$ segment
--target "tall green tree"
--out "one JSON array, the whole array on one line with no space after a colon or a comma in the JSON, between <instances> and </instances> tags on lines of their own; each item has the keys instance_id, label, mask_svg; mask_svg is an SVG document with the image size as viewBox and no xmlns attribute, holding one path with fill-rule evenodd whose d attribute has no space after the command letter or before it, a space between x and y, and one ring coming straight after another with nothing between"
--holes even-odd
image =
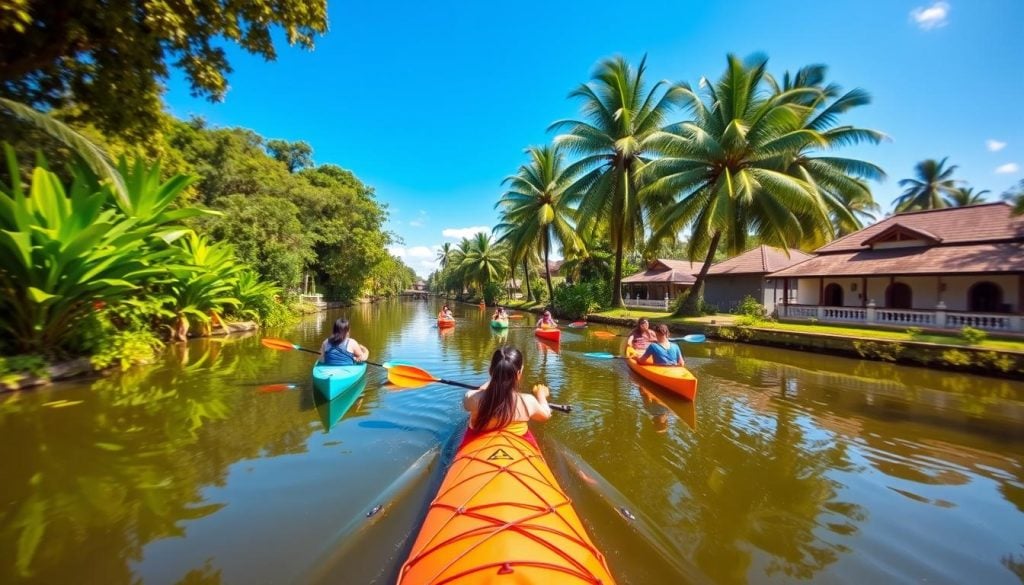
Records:
<instances>
[{"instance_id":1,"label":"tall green tree","mask_svg":"<svg viewBox=\"0 0 1024 585\"><path fill-rule=\"evenodd\" d=\"M767 58L758 55L746 62L729 54L726 71L716 84L705 84L704 98L684 84L679 91L694 119L673 126L656 137L657 146L665 155L644 168L645 196L654 210L654 239L672 237L685 227L690 227L689 252L692 259L703 253L706 262L677 312L684 315L696 313L703 281L721 243L731 256L744 251L752 235L765 244L792 248L832 233L830 212L843 207L827 189L819 189L810 176L798 177L790 174L792 161L809 148L828 148L829 142L817 131L804 124L811 107L805 101L821 94L818 88L800 87L774 92L766 84Z\"/></svg>"},{"instance_id":2,"label":"tall green tree","mask_svg":"<svg viewBox=\"0 0 1024 585\"><path fill-rule=\"evenodd\" d=\"M957 190L944 199L948 207L963 207L977 205L985 203L985 194L989 193L989 190L983 190L977 191L972 187L964 187Z\"/></svg>"},{"instance_id":3,"label":"tall green tree","mask_svg":"<svg viewBox=\"0 0 1024 585\"><path fill-rule=\"evenodd\" d=\"M668 114L684 97L683 87L659 82L647 90L645 76L646 56L634 70L623 57L617 57L600 63L590 83L581 85L569 97L581 100L584 120L559 120L548 128L563 133L554 139L569 152L581 157L564 172L577 178L566 191L567 203L577 207L583 230L598 230L598 223L605 222L609 225L608 233L615 256L613 278L613 306L623 307L621 288L623 253L643 242L644 216L640 198L639 173L654 152L654 138L660 134Z\"/></svg>"},{"instance_id":4,"label":"tall green tree","mask_svg":"<svg viewBox=\"0 0 1024 585\"><path fill-rule=\"evenodd\" d=\"M526 150L530 160L519 168L517 174L507 177L503 182L509 186L494 207L501 209L503 222L498 227L510 235L509 240L512 248L520 251L534 244L542 255L549 298L554 300L554 292L551 280L549 258L552 245L557 244L565 254L582 248L583 242L577 234L574 221L575 210L569 205L566 190L572 183L574 177L566 171L563 155L558 145L553 146L531 147Z\"/></svg>"},{"instance_id":5,"label":"tall green tree","mask_svg":"<svg viewBox=\"0 0 1024 585\"><path fill-rule=\"evenodd\" d=\"M451 242L444 242L437 253L436 258L442 270L448 267L450 261L452 249Z\"/></svg>"},{"instance_id":6,"label":"tall green tree","mask_svg":"<svg viewBox=\"0 0 1024 585\"><path fill-rule=\"evenodd\" d=\"M273 139L268 141L266 145L268 150L274 159L285 164L289 171L294 173L313 166L313 162L312 155L313 151L311 145L304 141L289 142L284 140Z\"/></svg>"},{"instance_id":7,"label":"tall green tree","mask_svg":"<svg viewBox=\"0 0 1024 585\"><path fill-rule=\"evenodd\" d=\"M477 233L470 239L466 240L465 250L460 255L459 268L464 281L470 284L477 284L482 288L491 282L500 280L505 273L507 268L502 247L495 244L490 235L485 233Z\"/></svg>"},{"instance_id":8,"label":"tall green tree","mask_svg":"<svg viewBox=\"0 0 1024 585\"><path fill-rule=\"evenodd\" d=\"M1024 215L1024 178L1013 187L1012 187L1004 192L1001 197L1013 207L1013 213L1016 215Z\"/></svg>"},{"instance_id":9,"label":"tall green tree","mask_svg":"<svg viewBox=\"0 0 1024 585\"><path fill-rule=\"evenodd\" d=\"M920 210L937 209L947 207L945 197L952 197L959 189L959 181L953 178L953 174L958 167L956 165L946 166L947 157L939 161L929 159L919 162L915 167L915 177L899 180L899 186L905 188L904 192L894 200L895 212L902 212Z\"/></svg>"},{"instance_id":10,"label":"tall green tree","mask_svg":"<svg viewBox=\"0 0 1024 585\"><path fill-rule=\"evenodd\" d=\"M840 117L855 108L870 104L871 98L865 90L858 88L845 92L837 84L825 82L827 67L819 64L803 67L794 74L786 73L780 83L768 74L765 79L777 95L798 88L815 88L819 93L791 94L795 103L806 107L803 116L803 128L817 132L825 143L823 148L816 142L809 142L789 160L785 162L788 174L813 184L816 188L829 194L825 199L837 235L848 234L863 228L866 222L872 222L880 208L873 198L868 182L885 180L886 174L880 167L867 161L835 156L831 153L842 147L863 144L877 145L887 138L884 133L875 130L839 124Z\"/></svg>"},{"instance_id":11,"label":"tall green tree","mask_svg":"<svg viewBox=\"0 0 1024 585\"><path fill-rule=\"evenodd\" d=\"M156 0L128 0L113 3L100 0L23 0L8 6L0 20L0 95L44 109L79 105L82 118L97 123L103 130L116 133L129 131L144 135L162 109L160 98L172 65L182 71L195 95L221 101L228 88L226 76L231 70L224 44L233 43L248 52L268 60L277 58L271 32L280 26L288 43L312 49L315 36L327 31L326 0L259 0L248 2L195 2L186 4Z\"/></svg>"}]
</instances>

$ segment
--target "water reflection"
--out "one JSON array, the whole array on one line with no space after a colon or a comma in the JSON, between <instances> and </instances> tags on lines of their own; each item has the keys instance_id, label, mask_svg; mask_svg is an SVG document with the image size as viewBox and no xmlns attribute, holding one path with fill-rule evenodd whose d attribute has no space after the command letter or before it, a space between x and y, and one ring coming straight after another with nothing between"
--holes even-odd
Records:
<instances>
[{"instance_id":1,"label":"water reflection","mask_svg":"<svg viewBox=\"0 0 1024 585\"><path fill-rule=\"evenodd\" d=\"M586 360L583 351L618 351L622 341L597 339L586 330L566 330L561 345L536 340L530 327L493 331L487 310L455 304L457 328L437 330L434 303L393 302L311 316L295 327L265 333L315 348L337 316L348 316L355 336L377 360L402 359L447 379L481 382L495 347L507 343L524 350L526 386L546 382L557 400L576 407L534 429L548 459L621 583L683 583L706 575L719 584L771 580L864 581L1014 582L1024 566L1024 394L1021 383L752 346L715 343L685 346L687 364L701 382L694 404L632 375L621 360ZM438 385L397 393L386 388L384 372L372 367L359 390L326 404L316 402L309 381L311 355L265 350L252 338L195 341L171 347L157 364L115 376L7 396L0 404L0 454L5 462L0 494L0 583L208 583L289 582L314 573L328 581L392 582L418 518L466 420L459 389ZM387 515L366 517L378 505Z\"/></svg>"}]
</instances>

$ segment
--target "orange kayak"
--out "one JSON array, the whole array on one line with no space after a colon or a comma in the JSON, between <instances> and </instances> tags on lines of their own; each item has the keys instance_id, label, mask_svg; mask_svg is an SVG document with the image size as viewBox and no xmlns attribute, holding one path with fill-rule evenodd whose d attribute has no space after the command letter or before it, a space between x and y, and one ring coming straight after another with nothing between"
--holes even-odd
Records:
<instances>
[{"instance_id":1,"label":"orange kayak","mask_svg":"<svg viewBox=\"0 0 1024 585\"><path fill-rule=\"evenodd\" d=\"M438 328L447 328L454 327L456 323L454 319L446 319L438 318L437 323Z\"/></svg>"},{"instance_id":2,"label":"orange kayak","mask_svg":"<svg viewBox=\"0 0 1024 585\"><path fill-rule=\"evenodd\" d=\"M627 348L626 361L630 369L638 375L667 389L691 401L695 400L697 388L697 380L689 370L684 367L672 366L662 366L638 364L635 358L637 354L632 348Z\"/></svg>"},{"instance_id":3,"label":"orange kayak","mask_svg":"<svg viewBox=\"0 0 1024 585\"><path fill-rule=\"evenodd\" d=\"M539 338L556 342L560 341L560 335L561 331L556 327L549 328L545 327L543 328L535 329L535 335Z\"/></svg>"},{"instance_id":4,"label":"orange kayak","mask_svg":"<svg viewBox=\"0 0 1024 585\"><path fill-rule=\"evenodd\" d=\"M578 516L537 449L524 438L505 429L478 436L460 448L428 512L415 542L398 578L398 585L458 584L463 585L501 584L516 585L557 583L561 585L580 583L611 585L615 582L602 555L589 538Z\"/></svg>"}]
</instances>

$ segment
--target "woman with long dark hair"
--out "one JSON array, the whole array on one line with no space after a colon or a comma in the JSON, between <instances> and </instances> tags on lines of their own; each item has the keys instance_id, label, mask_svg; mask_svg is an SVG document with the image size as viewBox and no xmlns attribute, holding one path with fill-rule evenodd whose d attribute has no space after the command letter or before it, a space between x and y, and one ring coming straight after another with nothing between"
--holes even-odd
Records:
<instances>
[{"instance_id":1,"label":"woman with long dark hair","mask_svg":"<svg viewBox=\"0 0 1024 585\"><path fill-rule=\"evenodd\" d=\"M489 372L491 378L478 389L467 392L463 402L464 408L471 413L464 443L483 433L503 429L523 437L536 446L536 441L526 423L530 420L548 420L552 413L547 401L550 391L546 385L534 384L532 396L518 391L523 371L523 357L520 351L510 346L502 346L492 356Z\"/></svg>"},{"instance_id":2,"label":"woman with long dark hair","mask_svg":"<svg viewBox=\"0 0 1024 585\"><path fill-rule=\"evenodd\" d=\"M369 352L367 348L357 342L349 336L350 325L348 320L343 317L336 320L333 326L333 334L322 343L320 353L320 363L330 366L345 366L365 362L369 357Z\"/></svg>"},{"instance_id":3,"label":"woman with long dark hair","mask_svg":"<svg viewBox=\"0 0 1024 585\"><path fill-rule=\"evenodd\" d=\"M655 333L650 329L648 319L642 318L638 320L636 327L629 333L627 340L627 346L640 353L644 352L650 344L656 340Z\"/></svg>"}]
</instances>

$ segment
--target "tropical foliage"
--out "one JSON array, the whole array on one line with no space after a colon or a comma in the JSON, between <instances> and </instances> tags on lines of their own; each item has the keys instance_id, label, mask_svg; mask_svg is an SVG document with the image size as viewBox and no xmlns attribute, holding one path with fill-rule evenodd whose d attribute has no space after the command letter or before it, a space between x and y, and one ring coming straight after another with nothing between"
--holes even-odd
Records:
<instances>
[{"instance_id":1,"label":"tropical foliage","mask_svg":"<svg viewBox=\"0 0 1024 585\"><path fill-rule=\"evenodd\" d=\"M263 0L240 3L191 3L186 8L178 3L134 0L112 4L96 0L81 0L66 3L14 1L0 11L0 95L43 109L58 108L74 109L77 118L95 122L106 131L133 132L145 137L161 112L160 97L171 65L180 69L195 94L221 101L229 88L225 74L231 71L226 52L220 45L224 40L236 43L241 49L269 60L276 58L273 30L280 26L288 43L311 49L316 36L327 30L326 0Z\"/></svg>"},{"instance_id":2,"label":"tropical foliage","mask_svg":"<svg viewBox=\"0 0 1024 585\"><path fill-rule=\"evenodd\" d=\"M960 207L971 206L985 203L985 195L991 191L987 190L976 190L972 187L964 187L957 190L945 199L946 205L950 207Z\"/></svg>"},{"instance_id":3,"label":"tropical foliage","mask_svg":"<svg viewBox=\"0 0 1024 585\"><path fill-rule=\"evenodd\" d=\"M614 252L613 279L613 306L622 306L621 287L623 253L642 244L644 237L645 218L641 202L639 174L653 154L656 140L662 131L672 107L680 103L683 87L659 82L648 89L645 77L646 57L635 70L624 58L618 57L601 62L594 74L591 83L582 85L570 93L570 98L580 99L584 120L560 120L552 124L548 129L565 133L557 136L555 142L580 158L566 169L566 174L577 178L567 190L568 203L575 204L582 231L607 234Z\"/></svg>"},{"instance_id":4,"label":"tropical foliage","mask_svg":"<svg viewBox=\"0 0 1024 585\"><path fill-rule=\"evenodd\" d=\"M919 162L915 167L915 177L899 180L899 186L905 188L904 192L894 201L896 212L935 209L947 207L946 197L954 197L960 188L960 181L953 179L953 173L958 169L956 165L946 166L947 158L940 161L929 159Z\"/></svg>"},{"instance_id":5,"label":"tropical foliage","mask_svg":"<svg viewBox=\"0 0 1024 585\"><path fill-rule=\"evenodd\" d=\"M814 247L834 237L836 225L859 223L844 202L848 198L867 197L863 179L877 177L881 170L863 161L812 156L814 152L862 140L877 141L881 136L873 131L834 126L835 116L844 109L864 100L863 96L842 105L843 97L832 103L813 77L797 74L798 82L773 86L767 75L767 58L757 56L747 61L729 55L726 71L716 84L704 83L703 97L683 83L678 92L694 119L673 125L656 137L661 157L644 168L645 196L654 213L654 239L673 237L683 229L690 229L689 251L692 258L703 253L705 263L678 313L695 314L703 281L720 243L731 256L745 251L752 235L761 243L782 247Z\"/></svg>"}]
</instances>

